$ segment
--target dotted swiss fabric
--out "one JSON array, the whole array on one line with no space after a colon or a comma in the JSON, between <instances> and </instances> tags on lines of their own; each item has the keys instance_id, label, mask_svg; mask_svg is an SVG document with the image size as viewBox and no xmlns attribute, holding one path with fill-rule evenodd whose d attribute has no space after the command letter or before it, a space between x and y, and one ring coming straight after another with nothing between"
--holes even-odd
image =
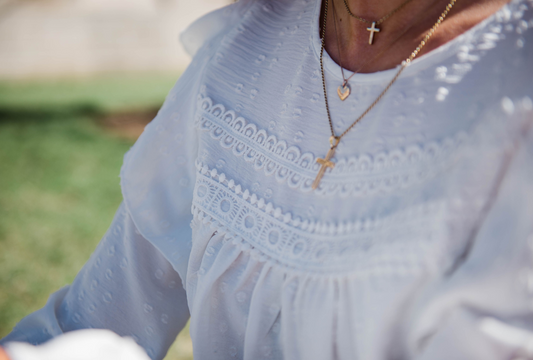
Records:
<instances>
[{"instance_id":1,"label":"dotted swiss fabric","mask_svg":"<svg viewBox=\"0 0 533 360\"><path fill-rule=\"evenodd\" d=\"M334 157L335 167L327 171L317 191L310 188L319 168L316 159L327 154L330 134L324 104L319 63L319 0L240 1L198 20L180 39L195 59L169 94L160 112L125 158L121 176L125 202L109 232L124 228L136 236L107 237L94 256L114 250L136 256L141 250L152 256L146 265L141 261L119 271L119 261L103 257L132 283L130 290L113 295L116 308L127 308L111 327L122 335L134 335L153 358L160 358L180 326L168 327L190 313L195 359L363 359L367 360L402 359L507 359L514 355L533 356L526 347L509 341L514 330L533 337L532 309L533 283L533 35L533 2L513 1L459 37L411 63L377 106L342 140ZM335 130L340 134L379 94L398 69L355 75L350 82L352 93L344 103L335 94L342 81L340 68L324 53L327 88ZM104 267L84 271L69 289L52 297L69 327L51 327L51 334L86 326L101 326L99 309L78 296L91 291L105 303L105 290L91 289L92 280L107 276ZM159 291L152 290L148 277L171 276ZM32 333L31 315L12 334ZM183 283L187 300L173 293L168 284ZM168 263L169 268L159 270L158 263Z\"/></svg>"}]
</instances>

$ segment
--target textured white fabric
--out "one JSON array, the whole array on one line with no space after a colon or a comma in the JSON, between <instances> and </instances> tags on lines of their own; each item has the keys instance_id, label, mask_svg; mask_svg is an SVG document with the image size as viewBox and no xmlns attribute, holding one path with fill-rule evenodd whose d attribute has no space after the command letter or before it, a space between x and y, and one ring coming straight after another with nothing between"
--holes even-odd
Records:
<instances>
[{"instance_id":1,"label":"textured white fabric","mask_svg":"<svg viewBox=\"0 0 533 360\"><path fill-rule=\"evenodd\" d=\"M122 335L134 335L152 358L161 358L190 312L195 359L432 359L507 359L529 349L511 341L499 341L485 328L487 318L527 333L533 332L533 96L533 4L529 1L515 1L459 37L414 61L380 102L342 141L334 159L336 166L325 175L317 192L309 188L318 171L317 157L323 157L328 149L329 130L324 105L318 56L320 48L318 32L320 1L254 1L239 2L199 20L181 38L195 58L169 95L162 109L126 157L121 174L124 202L110 230L71 288L52 296L47 307L23 320L5 341L23 336L30 341L44 341L41 329L48 325L52 335L79 327L108 327ZM370 74L356 74L350 82L353 94L343 103L334 95L342 79L339 67L325 54L326 79L335 130L341 133L380 93L397 69ZM186 295L173 287L182 278ZM113 300L106 304L107 291ZM125 257L127 266L119 267Z\"/></svg>"},{"instance_id":2,"label":"textured white fabric","mask_svg":"<svg viewBox=\"0 0 533 360\"><path fill-rule=\"evenodd\" d=\"M25 343L15 342L9 343L6 350L11 360L149 360L148 355L130 338L122 338L108 330L100 330L93 329L85 330L73 331L58 337L40 346L35 346Z\"/></svg>"},{"instance_id":3,"label":"textured white fabric","mask_svg":"<svg viewBox=\"0 0 533 360\"><path fill-rule=\"evenodd\" d=\"M51 296L45 307L24 318L6 338L2 339L2 343L15 341L39 344L65 332L87 328L108 329L122 336L130 336L142 346L151 358L162 358L180 330L184 327L189 317L186 296L179 276L165 257L140 235L124 206L120 206L110 228L89 260L80 272L71 286L62 289Z\"/></svg>"}]
</instances>

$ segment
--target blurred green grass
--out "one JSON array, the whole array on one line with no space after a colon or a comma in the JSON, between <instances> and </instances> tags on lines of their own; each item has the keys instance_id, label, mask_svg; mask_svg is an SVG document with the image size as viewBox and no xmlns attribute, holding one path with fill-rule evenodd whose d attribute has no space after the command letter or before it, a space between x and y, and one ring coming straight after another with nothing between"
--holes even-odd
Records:
<instances>
[{"instance_id":1,"label":"blurred green grass","mask_svg":"<svg viewBox=\"0 0 533 360\"><path fill-rule=\"evenodd\" d=\"M60 110L61 107L90 105L104 111L143 109L160 104L180 74L140 74L136 75L120 74L114 75L110 75L86 78L24 81L0 81L0 107L25 107Z\"/></svg>"},{"instance_id":2,"label":"blurred green grass","mask_svg":"<svg viewBox=\"0 0 533 360\"><path fill-rule=\"evenodd\" d=\"M130 148L134 140L112 133L101 126L97 120L108 114L123 111L133 112L159 108L179 74L147 74L132 76L118 75L84 79L49 81L0 82L0 338L6 335L21 318L44 305L49 294L72 281L108 227L121 200L119 173L124 153ZM187 331L183 331L165 360L192 359L191 344Z\"/></svg>"}]
</instances>

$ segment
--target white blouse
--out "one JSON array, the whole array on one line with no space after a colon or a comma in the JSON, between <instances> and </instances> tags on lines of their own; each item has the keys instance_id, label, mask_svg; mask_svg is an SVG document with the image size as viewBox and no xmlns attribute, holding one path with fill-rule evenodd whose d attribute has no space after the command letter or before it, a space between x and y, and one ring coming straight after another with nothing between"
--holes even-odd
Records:
<instances>
[{"instance_id":1,"label":"white blouse","mask_svg":"<svg viewBox=\"0 0 533 360\"><path fill-rule=\"evenodd\" d=\"M121 174L124 201L104 239L71 286L54 293L44 308L22 320L6 339L38 343L64 332L82 328L106 328L135 338L153 359L160 359L189 318L195 359L409 360L507 360L513 356L533 358L533 131L533 5L531 0L514 1L462 35L413 62L374 109L341 141L335 156L336 167L327 171L318 190L310 190L318 170L317 157L324 157L329 147L329 128L325 110L319 62L320 41L318 30L320 0L256 0L239 2L199 19L182 36L182 42L195 59L169 94L161 110L125 158ZM335 131L342 132L376 98L398 69L355 75L350 82L353 94L343 103L335 93L342 80L340 68L325 54L326 83Z\"/></svg>"}]
</instances>

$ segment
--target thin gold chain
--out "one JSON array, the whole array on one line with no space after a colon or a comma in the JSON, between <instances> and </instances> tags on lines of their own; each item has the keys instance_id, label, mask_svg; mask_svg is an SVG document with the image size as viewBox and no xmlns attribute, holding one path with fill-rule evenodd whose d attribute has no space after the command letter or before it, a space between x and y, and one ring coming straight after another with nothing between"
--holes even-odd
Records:
<instances>
[{"instance_id":1,"label":"thin gold chain","mask_svg":"<svg viewBox=\"0 0 533 360\"><path fill-rule=\"evenodd\" d=\"M341 138L345 136L358 122L368 114L383 97L395 82L406 67L411 63L428 41L440 25L454 5L457 0L451 0L439 17L437 21L427 33L424 38L417 47L410 55L410 56L401 63L401 67L393 78L385 88L368 108L339 136L335 136L333 125L329 108L325 78L325 75L323 63L323 54L325 46L325 35L328 7L328 0L325 0L324 16L322 30L322 40L320 58L320 63L324 96L325 101L325 105L332 137L336 139L336 144L332 143L332 148L337 146Z\"/></svg>"},{"instance_id":2,"label":"thin gold chain","mask_svg":"<svg viewBox=\"0 0 533 360\"><path fill-rule=\"evenodd\" d=\"M339 60L339 64L341 69L341 73L343 78L343 85L344 87L351 77L361 69L361 67L357 69L347 80L344 74L344 70L342 62L341 48L340 41L340 37L338 36L337 27L337 13L334 0L332 2L334 17L334 22L335 36L337 41L337 45Z\"/></svg>"},{"instance_id":3,"label":"thin gold chain","mask_svg":"<svg viewBox=\"0 0 533 360\"><path fill-rule=\"evenodd\" d=\"M400 5L396 8L375 22L375 25L380 25L381 23L400 10L412 0L406 0ZM373 21L365 19L352 13L347 2L347 0L343 0L346 9L349 15L360 21L364 23L372 24L374 22Z\"/></svg>"}]
</instances>

